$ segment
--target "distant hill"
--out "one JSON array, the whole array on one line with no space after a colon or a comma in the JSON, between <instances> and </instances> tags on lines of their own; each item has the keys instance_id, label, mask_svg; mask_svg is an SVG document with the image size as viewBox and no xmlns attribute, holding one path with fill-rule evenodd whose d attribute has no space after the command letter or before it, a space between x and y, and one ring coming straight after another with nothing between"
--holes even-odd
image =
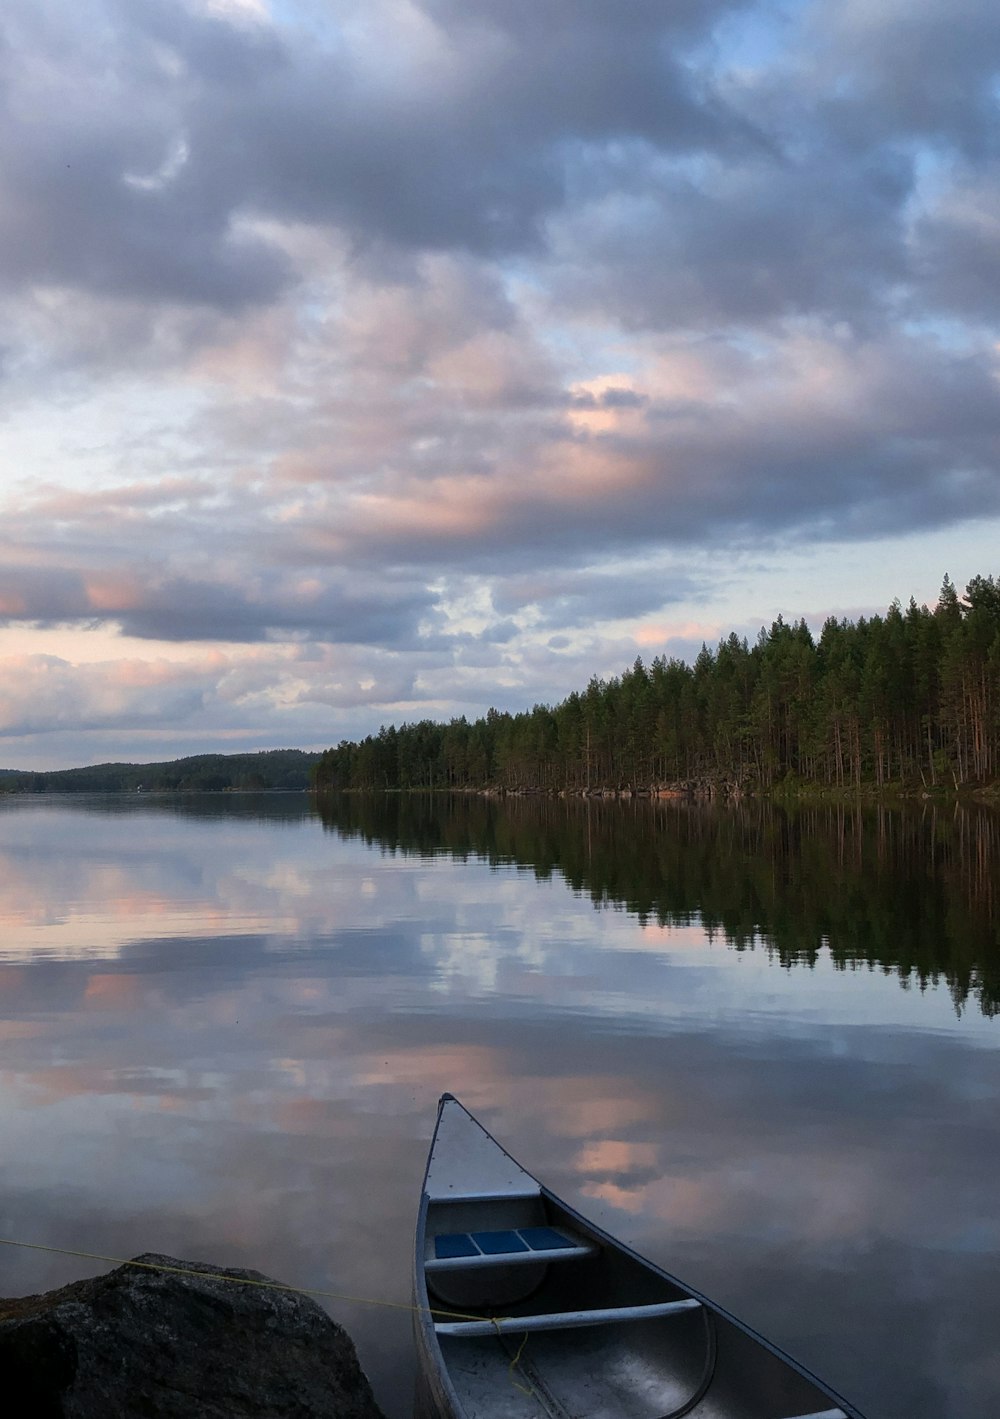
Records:
<instances>
[{"instance_id":1,"label":"distant hill","mask_svg":"<svg viewBox=\"0 0 1000 1419\"><path fill-rule=\"evenodd\" d=\"M173 792L188 793L233 790L245 791L304 789L310 787L310 771L320 758L319 753L290 749L241 754L204 754L166 762L142 764L110 763L71 769L42 772L0 770L0 789L6 792Z\"/></svg>"}]
</instances>

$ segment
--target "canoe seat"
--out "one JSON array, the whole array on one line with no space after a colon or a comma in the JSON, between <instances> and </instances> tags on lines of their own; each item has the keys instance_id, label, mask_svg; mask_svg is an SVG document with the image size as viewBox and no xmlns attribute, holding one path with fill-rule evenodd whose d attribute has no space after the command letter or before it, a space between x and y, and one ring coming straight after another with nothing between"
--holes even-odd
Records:
<instances>
[{"instance_id":1,"label":"canoe seat","mask_svg":"<svg viewBox=\"0 0 1000 1419\"><path fill-rule=\"evenodd\" d=\"M479 1320L435 1323L435 1331L439 1337L451 1336L473 1338L512 1332L519 1333L566 1329L666 1317L701 1308L701 1302L693 1298L683 1298L673 1301L638 1305Z\"/></svg>"},{"instance_id":2,"label":"canoe seat","mask_svg":"<svg viewBox=\"0 0 1000 1419\"><path fill-rule=\"evenodd\" d=\"M597 1245L567 1229L538 1225L468 1232L440 1233L430 1239L425 1267L428 1272L558 1261L589 1256L598 1250Z\"/></svg>"}]
</instances>

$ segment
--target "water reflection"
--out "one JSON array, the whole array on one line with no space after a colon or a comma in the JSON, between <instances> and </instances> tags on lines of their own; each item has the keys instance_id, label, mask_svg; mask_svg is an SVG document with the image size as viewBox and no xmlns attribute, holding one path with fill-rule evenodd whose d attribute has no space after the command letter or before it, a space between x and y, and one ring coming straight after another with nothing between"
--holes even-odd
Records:
<instances>
[{"instance_id":1,"label":"water reflection","mask_svg":"<svg viewBox=\"0 0 1000 1419\"><path fill-rule=\"evenodd\" d=\"M791 810L755 802L724 809L673 802L513 799L502 802L469 796L436 801L424 796L329 796L319 802L324 824L333 831L404 853L449 852L461 861L477 855L492 863L514 862L531 867L540 879L556 873L595 902L624 906L642 921L678 926L694 921L711 936L717 932L742 951L763 944L782 965L813 964L824 949L839 967L876 966L922 986L945 979L960 1009L971 999L989 1016L1000 1010L1000 815L987 808L848 809L836 807Z\"/></svg>"},{"instance_id":2,"label":"water reflection","mask_svg":"<svg viewBox=\"0 0 1000 1419\"><path fill-rule=\"evenodd\" d=\"M119 1255L154 1249L265 1270L296 1283L406 1304L414 1207L437 1094L452 1088L562 1194L789 1347L877 1419L942 1419L994 1412L1000 1387L993 1331L1000 1295L1000 1215L994 1187L1000 1152L998 1024L977 1009L956 1017L952 995L965 961L972 998L981 998L992 921L962 856L938 824L926 881L887 845L926 840L926 825L863 823L832 890L820 890L842 847L823 848L819 821L765 822L770 864L749 855L746 823L647 814L609 804L581 816L578 805L513 805L348 802L326 811L326 833L303 797L218 798L206 814L200 801L5 802L0 813L0 1234ZM330 1307L350 1328L392 1419L407 1413L411 1355L407 1314L340 1301ZM0 1249L4 1294L42 1289L94 1269L67 1259ZM980 955L912 955L930 936L907 899L912 892L958 938L961 923L975 923ZM902 992L895 972L842 970L835 959L884 961L922 970L926 988ZM796 921L830 940L833 950L792 950ZM853 956L846 891L857 913ZM910 885L904 893L888 881L897 867ZM745 885L725 883L725 861ZM713 944L698 914L718 927Z\"/></svg>"}]
</instances>

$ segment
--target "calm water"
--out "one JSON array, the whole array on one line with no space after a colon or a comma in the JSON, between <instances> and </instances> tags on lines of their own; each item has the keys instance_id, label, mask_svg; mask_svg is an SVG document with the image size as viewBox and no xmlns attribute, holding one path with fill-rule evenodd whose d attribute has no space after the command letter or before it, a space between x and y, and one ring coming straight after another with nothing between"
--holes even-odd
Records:
<instances>
[{"instance_id":1,"label":"calm water","mask_svg":"<svg viewBox=\"0 0 1000 1419\"><path fill-rule=\"evenodd\" d=\"M967 1419L1000 1413L1000 1201L1000 1019L1000 831L989 815L716 814L667 806L350 800L315 809L305 795L256 797L0 800L0 1236L121 1256L152 1249L223 1264L253 1266L296 1284L406 1304L415 1204L438 1093L455 1091L525 1163L588 1214L744 1317L848 1394L872 1419ZM408 1315L344 1300L329 1307L349 1328L391 1419L407 1415L412 1377ZM3 1295L41 1290L94 1271L93 1263L0 1247Z\"/></svg>"}]
</instances>

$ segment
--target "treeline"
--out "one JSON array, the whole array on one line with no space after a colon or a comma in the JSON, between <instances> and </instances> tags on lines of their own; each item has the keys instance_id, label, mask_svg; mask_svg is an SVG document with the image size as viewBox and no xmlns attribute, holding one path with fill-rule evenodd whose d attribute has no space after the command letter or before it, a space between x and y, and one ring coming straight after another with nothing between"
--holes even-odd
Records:
<instances>
[{"instance_id":1,"label":"treeline","mask_svg":"<svg viewBox=\"0 0 1000 1419\"><path fill-rule=\"evenodd\" d=\"M63 792L171 792L188 793L230 791L303 790L310 786L312 771L320 758L319 754L296 750L275 750L249 754L204 754L166 762L143 764L113 763L56 771L19 773L5 770L0 777L0 791L26 793Z\"/></svg>"},{"instance_id":2,"label":"treeline","mask_svg":"<svg viewBox=\"0 0 1000 1419\"><path fill-rule=\"evenodd\" d=\"M323 754L313 773L320 790L462 789L495 787L513 791L585 792L601 789L648 789L678 783L719 785L743 793L809 784L832 789L936 789L988 784L1000 779L1000 582L992 576L975 576L961 599L947 575L936 608L894 602L886 614L855 621L827 619L817 640L803 619L789 624L780 617L751 644L732 633L714 651L705 646L693 664L657 656L648 667L639 658L622 676L592 682L554 707L540 705L516 715L491 709L482 719L385 727L360 742L343 741Z\"/></svg>"},{"instance_id":3,"label":"treeline","mask_svg":"<svg viewBox=\"0 0 1000 1419\"><path fill-rule=\"evenodd\" d=\"M540 880L559 875L575 893L588 895L596 906L626 909L644 922L676 927L696 923L738 951L766 950L785 967L814 966L825 952L838 969L877 969L919 988L946 981L957 1010L974 1001L990 1017L1000 1013L1000 816L989 807L838 805L785 806L756 798L722 810L708 803L520 798L502 800L468 795L348 794L318 798L318 809L327 829L402 854L449 856L531 868Z\"/></svg>"}]
</instances>

